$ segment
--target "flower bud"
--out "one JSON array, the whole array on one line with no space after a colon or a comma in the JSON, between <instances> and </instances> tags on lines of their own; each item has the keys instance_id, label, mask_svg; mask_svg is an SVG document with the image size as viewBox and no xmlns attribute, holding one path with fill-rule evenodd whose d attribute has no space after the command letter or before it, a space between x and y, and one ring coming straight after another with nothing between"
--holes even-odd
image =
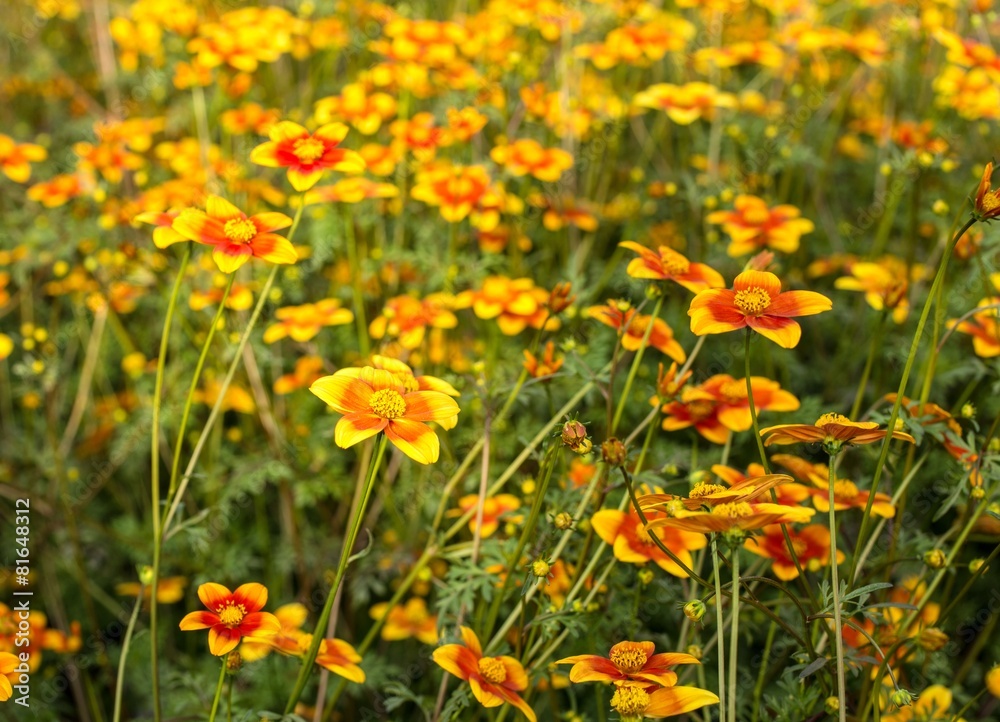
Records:
<instances>
[{"instance_id":1,"label":"flower bud","mask_svg":"<svg viewBox=\"0 0 1000 722\"><path fill-rule=\"evenodd\" d=\"M553 518L553 523L558 530L564 531L571 528L574 520L570 514L566 512L560 512Z\"/></svg>"},{"instance_id":2,"label":"flower bud","mask_svg":"<svg viewBox=\"0 0 1000 722\"><path fill-rule=\"evenodd\" d=\"M918 643L920 647L928 651L937 651L943 648L949 641L948 635L943 632L939 629L934 627L928 627L921 630L918 636Z\"/></svg>"},{"instance_id":3,"label":"flower bud","mask_svg":"<svg viewBox=\"0 0 1000 722\"><path fill-rule=\"evenodd\" d=\"M976 408L974 404L970 402L966 402L961 408L960 413L963 418L969 419L973 419L976 414Z\"/></svg>"},{"instance_id":4,"label":"flower bud","mask_svg":"<svg viewBox=\"0 0 1000 722\"><path fill-rule=\"evenodd\" d=\"M700 645L692 644L687 647L686 653L697 659L701 659L703 655L703 651Z\"/></svg>"},{"instance_id":5,"label":"flower bud","mask_svg":"<svg viewBox=\"0 0 1000 722\"><path fill-rule=\"evenodd\" d=\"M655 579L653 571L649 569L641 569L638 573L638 579L640 583L644 586L648 586Z\"/></svg>"},{"instance_id":6,"label":"flower bud","mask_svg":"<svg viewBox=\"0 0 1000 722\"><path fill-rule=\"evenodd\" d=\"M933 569L940 569L946 565L947 561L945 553L939 549L933 549L924 553L923 558L924 563L929 567Z\"/></svg>"},{"instance_id":7,"label":"flower bud","mask_svg":"<svg viewBox=\"0 0 1000 722\"><path fill-rule=\"evenodd\" d=\"M548 304L548 309L552 315L558 314L570 306L575 300L575 296L571 296L572 287L569 282L562 282L557 284L550 293Z\"/></svg>"},{"instance_id":8,"label":"flower bud","mask_svg":"<svg viewBox=\"0 0 1000 722\"><path fill-rule=\"evenodd\" d=\"M902 688L898 688L890 695L890 700L894 706L901 708L910 705L918 697Z\"/></svg>"},{"instance_id":9,"label":"flower bud","mask_svg":"<svg viewBox=\"0 0 1000 722\"><path fill-rule=\"evenodd\" d=\"M229 652L226 658L226 668L227 674L234 675L239 671L242 666L242 658L240 653L238 650L234 650Z\"/></svg>"},{"instance_id":10,"label":"flower bud","mask_svg":"<svg viewBox=\"0 0 1000 722\"><path fill-rule=\"evenodd\" d=\"M588 437L586 428L582 423L577 420L571 420L564 423L561 434L562 443L578 454L587 454L592 448L592 443Z\"/></svg>"},{"instance_id":11,"label":"flower bud","mask_svg":"<svg viewBox=\"0 0 1000 722\"><path fill-rule=\"evenodd\" d=\"M531 565L532 574L536 577L540 578L544 578L548 576L551 570L550 564L544 559L538 558Z\"/></svg>"},{"instance_id":12,"label":"flower bud","mask_svg":"<svg viewBox=\"0 0 1000 722\"><path fill-rule=\"evenodd\" d=\"M705 605L701 600L698 599L687 602L682 609L686 617L691 621L696 623L701 621L705 615L707 610Z\"/></svg>"},{"instance_id":13,"label":"flower bud","mask_svg":"<svg viewBox=\"0 0 1000 722\"><path fill-rule=\"evenodd\" d=\"M990 694L996 698L1000 698L1000 665L996 665L987 672L985 676L985 685Z\"/></svg>"},{"instance_id":14,"label":"flower bud","mask_svg":"<svg viewBox=\"0 0 1000 722\"><path fill-rule=\"evenodd\" d=\"M977 558L969 562L968 568L971 573L976 574L984 566L985 560L981 558Z\"/></svg>"},{"instance_id":15,"label":"flower bud","mask_svg":"<svg viewBox=\"0 0 1000 722\"><path fill-rule=\"evenodd\" d=\"M601 448L601 452L602 458L609 466L616 467L622 466L626 461L627 453L626 448L623 442L615 437L611 437L602 443Z\"/></svg>"},{"instance_id":16,"label":"flower bud","mask_svg":"<svg viewBox=\"0 0 1000 722\"><path fill-rule=\"evenodd\" d=\"M839 699L835 696L832 696L825 699L825 707L828 713L835 714L839 711L840 707Z\"/></svg>"},{"instance_id":17,"label":"flower bud","mask_svg":"<svg viewBox=\"0 0 1000 722\"><path fill-rule=\"evenodd\" d=\"M153 567L146 565L144 565L139 568L139 578L141 583L145 586L151 586L153 582Z\"/></svg>"},{"instance_id":18,"label":"flower bud","mask_svg":"<svg viewBox=\"0 0 1000 722\"><path fill-rule=\"evenodd\" d=\"M974 500L978 501L985 498L985 491L982 487L978 486L970 489L970 497Z\"/></svg>"}]
</instances>

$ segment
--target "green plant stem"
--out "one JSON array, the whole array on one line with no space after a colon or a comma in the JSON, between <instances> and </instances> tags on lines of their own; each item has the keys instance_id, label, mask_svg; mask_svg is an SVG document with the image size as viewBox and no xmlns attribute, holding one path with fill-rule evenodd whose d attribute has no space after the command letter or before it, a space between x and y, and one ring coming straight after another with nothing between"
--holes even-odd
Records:
<instances>
[{"instance_id":1,"label":"green plant stem","mask_svg":"<svg viewBox=\"0 0 1000 722\"><path fill-rule=\"evenodd\" d=\"M222 663L219 677L209 719L209 722L214 722L215 720L220 700L227 668L227 659L228 655L223 655L221 659Z\"/></svg>"},{"instance_id":2,"label":"green plant stem","mask_svg":"<svg viewBox=\"0 0 1000 722\"><path fill-rule=\"evenodd\" d=\"M640 345L635 354L614 415L609 435L614 436L628 401L629 394L640 365L655 323L659 316L666 295L661 294L658 298L648 322Z\"/></svg>"},{"instance_id":3,"label":"green plant stem","mask_svg":"<svg viewBox=\"0 0 1000 722\"><path fill-rule=\"evenodd\" d=\"M724 646L722 642L724 626L724 617L722 607L722 597L717 534L713 533L711 544L715 590L716 623L717 629L717 659L719 680L718 684L719 710L719 722L726 722L728 708L726 702L725 667L725 657Z\"/></svg>"},{"instance_id":4,"label":"green plant stem","mask_svg":"<svg viewBox=\"0 0 1000 722\"><path fill-rule=\"evenodd\" d=\"M311 644L304 657L294 689L286 705L284 714L291 714L301 695L307 681L327 627L338 588L342 582L362 524L375 479L386 449L387 439L386 434L380 433L374 457L369 466L361 499L351 520L341 553L339 564L325 604L312 636Z\"/></svg>"},{"instance_id":5,"label":"green plant stem","mask_svg":"<svg viewBox=\"0 0 1000 722\"><path fill-rule=\"evenodd\" d=\"M963 719L964 714L971 710L972 708L987 691L988 690L984 687L977 695L968 702L953 716L949 718L949 722L958 722Z\"/></svg>"},{"instance_id":6,"label":"green plant stem","mask_svg":"<svg viewBox=\"0 0 1000 722\"><path fill-rule=\"evenodd\" d=\"M354 308L354 313L357 329L359 348L362 358L367 358L370 352L368 329L364 306L364 298L362 288L362 277L358 254L356 236L353 217L345 205L343 218L349 265L351 273Z\"/></svg>"},{"instance_id":7,"label":"green plant stem","mask_svg":"<svg viewBox=\"0 0 1000 722\"><path fill-rule=\"evenodd\" d=\"M184 252L167 307L161 338L154 389L152 416L151 451L151 495L154 554L153 565L154 579L158 574L160 559L160 541L161 535L160 514L160 476L159 461L161 401L165 364L173 317L186 269L192 253L192 243L186 243ZM159 722L161 715L161 706L159 690L159 653L157 627L158 621L156 598L156 589L154 585L151 593L150 608L150 637L152 688L154 722Z\"/></svg>"},{"instance_id":8,"label":"green plant stem","mask_svg":"<svg viewBox=\"0 0 1000 722\"><path fill-rule=\"evenodd\" d=\"M123 640L118 669L118 673L115 686L115 699L113 715L113 722L119 722L121 718L121 710L124 682L124 674L135 626L142 604L143 594L145 587L141 584L135 603Z\"/></svg>"},{"instance_id":9,"label":"green plant stem","mask_svg":"<svg viewBox=\"0 0 1000 722\"><path fill-rule=\"evenodd\" d=\"M836 652L837 691L839 704L838 714L840 722L846 722L846 682L844 660L843 633L841 615L840 589L837 554L837 530L835 508L835 472L836 454L829 454L829 467L828 489L830 544L830 562L832 581L832 593L834 624L834 637Z\"/></svg>"},{"instance_id":10,"label":"green plant stem","mask_svg":"<svg viewBox=\"0 0 1000 722\"><path fill-rule=\"evenodd\" d=\"M774 638L777 628L777 624L772 622L769 629L756 682L754 689L753 698L752 722L758 722L759 718L759 713L766 673Z\"/></svg>"},{"instance_id":11,"label":"green plant stem","mask_svg":"<svg viewBox=\"0 0 1000 722\"><path fill-rule=\"evenodd\" d=\"M872 508L892 441L892 431L894 430L921 338L933 300L943 280L948 260L957 242L977 221L971 216L950 241L943 254L923 308L910 348L890 416L887 423L888 433L883 441L857 538L856 548L862 548L869 528ZM848 579L848 587L853 585L858 571L857 558L855 555Z\"/></svg>"},{"instance_id":12,"label":"green plant stem","mask_svg":"<svg viewBox=\"0 0 1000 722\"><path fill-rule=\"evenodd\" d=\"M973 585L982 575L988 568L990 564L997 556L1000 551L1000 544L998 544L975 572L970 577L957 595L951 596L951 601L938 618L937 625L942 626L944 621Z\"/></svg>"},{"instance_id":13,"label":"green plant stem","mask_svg":"<svg viewBox=\"0 0 1000 722\"><path fill-rule=\"evenodd\" d=\"M740 551L739 546L732 549L732 600L728 686L727 700L729 707L728 715L731 722L736 722L736 701L738 645L739 615ZM718 647L721 651L723 645L723 641L720 628Z\"/></svg>"},{"instance_id":14,"label":"green plant stem","mask_svg":"<svg viewBox=\"0 0 1000 722\"><path fill-rule=\"evenodd\" d=\"M857 419L867 386L875 356L881 344L882 337L889 312L887 310L883 310L879 317L876 329L871 342L868 355L850 412L849 418L853 420Z\"/></svg>"}]
</instances>

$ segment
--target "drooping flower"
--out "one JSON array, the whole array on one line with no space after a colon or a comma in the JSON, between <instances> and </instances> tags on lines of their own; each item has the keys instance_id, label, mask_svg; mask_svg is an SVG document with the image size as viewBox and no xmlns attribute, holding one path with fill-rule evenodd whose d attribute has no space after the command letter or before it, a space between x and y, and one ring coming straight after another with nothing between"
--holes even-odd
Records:
<instances>
[{"instance_id":1,"label":"drooping flower","mask_svg":"<svg viewBox=\"0 0 1000 722\"><path fill-rule=\"evenodd\" d=\"M296 306L288 306L278 309L275 313L278 322L267 328L263 337L265 343L272 343L288 336L294 341L301 343L308 341L315 337L323 327L341 325L349 323L355 318L350 310L341 307L340 301L336 299L325 299L316 303Z\"/></svg>"},{"instance_id":2,"label":"drooping flower","mask_svg":"<svg viewBox=\"0 0 1000 722\"><path fill-rule=\"evenodd\" d=\"M781 291L781 283L777 276L767 271L747 270L736 276L733 289L709 289L698 293L692 301L688 313L691 318L691 331L697 335L717 334L749 327L784 348L795 348L801 337L801 327L792 317L817 314L832 309L831 299L813 291Z\"/></svg>"},{"instance_id":3,"label":"drooping flower","mask_svg":"<svg viewBox=\"0 0 1000 722\"><path fill-rule=\"evenodd\" d=\"M245 583L232 592L218 583L204 583L198 589L198 597L209 611L198 611L187 614L180 622L180 629L186 631L209 629L209 649L214 656L222 656L235 649L243 637L262 638L273 636L281 629L281 622L272 614L260 611L266 603L268 594L266 587L257 583Z\"/></svg>"},{"instance_id":4,"label":"drooping flower","mask_svg":"<svg viewBox=\"0 0 1000 722\"><path fill-rule=\"evenodd\" d=\"M286 167L288 179L297 192L306 191L316 184L327 169L350 173L361 173L365 167L365 162L357 152L341 148L340 144L349 132L347 126L341 123L331 123L318 128L312 135L305 127L290 121L282 121L271 126L268 133L270 140L254 148L250 155L250 161L266 167Z\"/></svg>"},{"instance_id":5,"label":"drooping flower","mask_svg":"<svg viewBox=\"0 0 1000 722\"><path fill-rule=\"evenodd\" d=\"M221 271L225 273L232 273L252 257L278 264L292 264L299 258L294 247L287 239L272 232L289 226L293 223L288 216L275 212L267 212L249 216L221 197L212 195L207 199L206 210L189 209L182 211L173 224L174 230L190 240L214 247L213 258Z\"/></svg>"},{"instance_id":6,"label":"drooping flower","mask_svg":"<svg viewBox=\"0 0 1000 722\"><path fill-rule=\"evenodd\" d=\"M528 687L528 677L519 661L509 656L485 657L478 638L471 628L462 626L461 630L462 644L446 644L435 650L432 657L435 662L452 675L469 682L473 694L484 707L497 707L505 702L515 706L532 722L537 722L536 714L518 693Z\"/></svg>"},{"instance_id":7,"label":"drooping flower","mask_svg":"<svg viewBox=\"0 0 1000 722\"><path fill-rule=\"evenodd\" d=\"M421 597L412 597L403 605L396 605L390 610L380 633L382 640L393 641L415 638L425 644L434 644L438 643L437 622L437 615L429 613L426 603ZM369 611L371 618L377 620L385 616L389 606L388 601L374 605Z\"/></svg>"},{"instance_id":8,"label":"drooping flower","mask_svg":"<svg viewBox=\"0 0 1000 722\"><path fill-rule=\"evenodd\" d=\"M821 442L825 445L832 445L838 447L849 445L863 445L882 440L889 432L879 428L876 422L854 422L839 414L828 413L821 416L813 425L797 424L778 425L760 430L765 445ZM894 429L891 433L893 439L899 439L915 443L913 436Z\"/></svg>"},{"instance_id":9,"label":"drooping flower","mask_svg":"<svg viewBox=\"0 0 1000 722\"><path fill-rule=\"evenodd\" d=\"M555 346L554 342L550 341L545 344L544 353L537 357L527 349L523 351L525 358L524 367L528 374L534 378L544 378L553 375L559 371L563 364L563 357L555 358Z\"/></svg>"},{"instance_id":10,"label":"drooping flower","mask_svg":"<svg viewBox=\"0 0 1000 722\"><path fill-rule=\"evenodd\" d=\"M592 306L587 311L587 315L620 332L622 347L630 351L637 351L642 347L644 337L649 329L648 345L660 351L678 363L683 363L687 358L684 350L674 337L673 331L667 323L661 319L639 313L626 301L610 301L602 306Z\"/></svg>"},{"instance_id":11,"label":"drooping flower","mask_svg":"<svg viewBox=\"0 0 1000 722\"><path fill-rule=\"evenodd\" d=\"M618 245L639 254L638 258L631 259L627 267L627 273L634 278L664 281L670 280L695 293L710 288L721 288L725 285L722 275L717 272L706 264L690 262L685 256L670 247L662 245L655 251L632 241L623 241Z\"/></svg>"},{"instance_id":12,"label":"drooping flower","mask_svg":"<svg viewBox=\"0 0 1000 722\"><path fill-rule=\"evenodd\" d=\"M446 394L436 391L408 391L391 372L364 366L355 378L345 375L326 376L313 383L310 390L336 411L344 415L337 424L335 431L335 443L342 448L347 448L383 431L390 441L405 454L419 463L427 464L436 462L439 454L440 443L435 433L424 422L452 418L460 412L457 403Z\"/></svg>"},{"instance_id":13,"label":"drooping flower","mask_svg":"<svg viewBox=\"0 0 1000 722\"><path fill-rule=\"evenodd\" d=\"M762 528L760 535L748 538L744 544L744 548L753 553L772 560L772 570L777 578L782 581L789 581L798 578L799 574L788 548L781 525L770 525ZM827 526L820 524L811 524L799 529L786 527L793 549L801 567L810 571L817 571L820 567L830 565L830 532ZM844 553L837 550L838 564L845 559Z\"/></svg>"},{"instance_id":14,"label":"drooping flower","mask_svg":"<svg viewBox=\"0 0 1000 722\"><path fill-rule=\"evenodd\" d=\"M734 200L734 210L713 212L707 216L706 222L720 224L732 240L726 252L733 257L739 257L767 247L783 253L793 253L798 249L801 236L814 230L814 224L807 219L800 218L800 211L792 205L781 205L769 208L764 200L755 196L741 195Z\"/></svg>"}]
</instances>

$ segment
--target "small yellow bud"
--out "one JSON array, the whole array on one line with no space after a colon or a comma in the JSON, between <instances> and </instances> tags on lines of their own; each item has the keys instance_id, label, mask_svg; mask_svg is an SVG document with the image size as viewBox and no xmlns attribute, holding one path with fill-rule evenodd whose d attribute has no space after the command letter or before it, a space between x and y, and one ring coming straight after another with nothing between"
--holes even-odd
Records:
<instances>
[{"instance_id":1,"label":"small yellow bud","mask_svg":"<svg viewBox=\"0 0 1000 722\"><path fill-rule=\"evenodd\" d=\"M534 576L540 578L544 578L548 576L551 570L550 564L546 560L539 558L532 563L531 569Z\"/></svg>"},{"instance_id":2,"label":"small yellow bud","mask_svg":"<svg viewBox=\"0 0 1000 722\"><path fill-rule=\"evenodd\" d=\"M968 419L973 419L976 414L976 408L974 404L970 402L966 402L961 408L960 412L962 417Z\"/></svg>"},{"instance_id":3,"label":"small yellow bud","mask_svg":"<svg viewBox=\"0 0 1000 722\"><path fill-rule=\"evenodd\" d=\"M932 205L932 211L936 214L941 216L946 215L949 211L949 205L942 199L937 199Z\"/></svg>"},{"instance_id":4,"label":"small yellow bud","mask_svg":"<svg viewBox=\"0 0 1000 722\"><path fill-rule=\"evenodd\" d=\"M1000 665L996 665L987 672L985 676L985 685L990 694L996 698L1000 698Z\"/></svg>"},{"instance_id":5,"label":"small yellow bud","mask_svg":"<svg viewBox=\"0 0 1000 722\"><path fill-rule=\"evenodd\" d=\"M534 479L528 478L521 483L521 490L522 494L527 495L533 494L537 487L537 485Z\"/></svg>"},{"instance_id":6,"label":"small yellow bud","mask_svg":"<svg viewBox=\"0 0 1000 722\"><path fill-rule=\"evenodd\" d=\"M941 549L933 549L924 553L923 558L924 563L929 567L935 569L939 569L945 566L947 562L946 554Z\"/></svg>"},{"instance_id":7,"label":"small yellow bud","mask_svg":"<svg viewBox=\"0 0 1000 722\"><path fill-rule=\"evenodd\" d=\"M700 600L696 599L688 602L684 605L683 610L686 617L691 621L696 623L702 620L706 613L707 609L704 603Z\"/></svg>"},{"instance_id":8,"label":"small yellow bud","mask_svg":"<svg viewBox=\"0 0 1000 722\"><path fill-rule=\"evenodd\" d=\"M644 586L648 586L654 580L655 576L652 570L643 568L639 571L637 576L640 583Z\"/></svg>"},{"instance_id":9,"label":"small yellow bud","mask_svg":"<svg viewBox=\"0 0 1000 722\"><path fill-rule=\"evenodd\" d=\"M899 688L894 691L890 697L892 704L900 708L911 705L916 698L917 697L903 688Z\"/></svg>"},{"instance_id":10,"label":"small yellow bud","mask_svg":"<svg viewBox=\"0 0 1000 722\"><path fill-rule=\"evenodd\" d=\"M564 531L572 527L574 519L568 512L560 512L553 518L553 523L558 530Z\"/></svg>"},{"instance_id":11,"label":"small yellow bud","mask_svg":"<svg viewBox=\"0 0 1000 722\"><path fill-rule=\"evenodd\" d=\"M701 659L703 655L703 651L700 645L692 644L687 647L686 653L697 659Z\"/></svg>"},{"instance_id":12,"label":"small yellow bud","mask_svg":"<svg viewBox=\"0 0 1000 722\"><path fill-rule=\"evenodd\" d=\"M833 714L837 713L839 711L840 707L839 699L835 696L832 696L825 699L825 707L828 713Z\"/></svg>"},{"instance_id":13,"label":"small yellow bud","mask_svg":"<svg viewBox=\"0 0 1000 722\"><path fill-rule=\"evenodd\" d=\"M985 560L981 558L977 558L969 562L968 568L970 572L974 574L979 572L979 570L984 566Z\"/></svg>"}]
</instances>

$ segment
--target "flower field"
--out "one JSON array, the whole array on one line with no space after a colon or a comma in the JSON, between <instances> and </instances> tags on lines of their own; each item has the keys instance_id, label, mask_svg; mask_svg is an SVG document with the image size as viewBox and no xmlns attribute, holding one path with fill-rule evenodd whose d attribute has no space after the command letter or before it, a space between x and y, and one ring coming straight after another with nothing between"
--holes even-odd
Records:
<instances>
[{"instance_id":1,"label":"flower field","mask_svg":"<svg viewBox=\"0 0 1000 722\"><path fill-rule=\"evenodd\" d=\"M1000 212L1000 15L992 0L417 0L383 3L366 0L10 0L0 20L0 572L0 720L599 722L668 718L701 722L983 722L1000 718L1000 239Z\"/></svg>"}]
</instances>

